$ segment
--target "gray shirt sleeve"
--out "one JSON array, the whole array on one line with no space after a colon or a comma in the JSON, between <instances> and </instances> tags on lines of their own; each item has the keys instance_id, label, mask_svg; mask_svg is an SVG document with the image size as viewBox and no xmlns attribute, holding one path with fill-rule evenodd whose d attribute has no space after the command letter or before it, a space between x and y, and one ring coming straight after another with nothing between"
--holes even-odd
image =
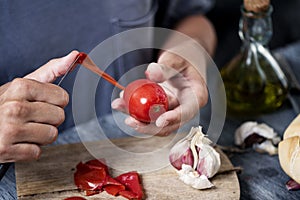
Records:
<instances>
[{"instance_id":1,"label":"gray shirt sleeve","mask_svg":"<svg viewBox=\"0 0 300 200\"><path fill-rule=\"evenodd\" d=\"M291 69L291 71L298 81L299 83L300 79L300 41L298 41L281 48L280 48L273 51L277 54L279 54L285 58L285 59L288 63Z\"/></svg>"}]
</instances>

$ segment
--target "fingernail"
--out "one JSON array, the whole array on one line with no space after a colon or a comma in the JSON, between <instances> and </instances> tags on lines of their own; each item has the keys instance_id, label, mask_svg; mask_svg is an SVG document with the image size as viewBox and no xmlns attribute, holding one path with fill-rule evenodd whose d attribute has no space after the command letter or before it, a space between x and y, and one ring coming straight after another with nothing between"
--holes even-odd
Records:
<instances>
[{"instance_id":1,"label":"fingernail","mask_svg":"<svg viewBox=\"0 0 300 200\"><path fill-rule=\"evenodd\" d=\"M117 107L117 103L114 101L112 101L111 105L112 109L116 109Z\"/></svg>"},{"instance_id":2,"label":"fingernail","mask_svg":"<svg viewBox=\"0 0 300 200\"><path fill-rule=\"evenodd\" d=\"M41 155L41 151L40 147L37 146L37 148L35 148L34 153L36 161L37 160L39 159Z\"/></svg>"},{"instance_id":3,"label":"fingernail","mask_svg":"<svg viewBox=\"0 0 300 200\"><path fill-rule=\"evenodd\" d=\"M78 52L80 51L75 50L71 51L68 55L65 56L70 56L72 54L78 55L80 53Z\"/></svg>"},{"instance_id":4,"label":"fingernail","mask_svg":"<svg viewBox=\"0 0 300 200\"><path fill-rule=\"evenodd\" d=\"M50 140L49 138L50 143L52 143L57 139L58 133L58 129L56 127L52 126L51 125L50 132Z\"/></svg>"},{"instance_id":5,"label":"fingernail","mask_svg":"<svg viewBox=\"0 0 300 200\"><path fill-rule=\"evenodd\" d=\"M145 75L147 79L150 79L150 70L146 70L148 71L145 71Z\"/></svg>"},{"instance_id":6,"label":"fingernail","mask_svg":"<svg viewBox=\"0 0 300 200\"><path fill-rule=\"evenodd\" d=\"M61 91L63 92L62 96L63 96L62 100L63 99L62 105L63 107L67 106L67 105L69 102L69 95L65 90Z\"/></svg>"},{"instance_id":7,"label":"fingernail","mask_svg":"<svg viewBox=\"0 0 300 200\"><path fill-rule=\"evenodd\" d=\"M161 64L155 63L150 63L145 72L146 77L150 80L159 82L164 80L163 70L163 66Z\"/></svg>"},{"instance_id":8,"label":"fingernail","mask_svg":"<svg viewBox=\"0 0 300 200\"><path fill-rule=\"evenodd\" d=\"M123 98L124 94L124 90L121 91L119 96L121 97L119 98Z\"/></svg>"}]
</instances>

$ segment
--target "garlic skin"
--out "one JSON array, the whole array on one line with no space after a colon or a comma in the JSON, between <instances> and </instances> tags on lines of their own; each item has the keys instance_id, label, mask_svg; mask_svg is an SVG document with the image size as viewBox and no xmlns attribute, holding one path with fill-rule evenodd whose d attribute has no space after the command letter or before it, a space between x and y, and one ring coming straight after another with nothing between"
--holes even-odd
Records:
<instances>
[{"instance_id":1,"label":"garlic skin","mask_svg":"<svg viewBox=\"0 0 300 200\"><path fill-rule=\"evenodd\" d=\"M274 129L263 123L259 124L256 122L250 121L244 123L236 130L235 135L235 144L240 146L241 145L242 145L246 138L252 134L255 133L267 139L275 140L278 139L277 134L274 130ZM277 145L279 143L278 141Z\"/></svg>"},{"instance_id":2,"label":"garlic skin","mask_svg":"<svg viewBox=\"0 0 300 200\"><path fill-rule=\"evenodd\" d=\"M286 139L282 141L279 145L279 158L280 164L282 168L288 176L295 180L296 182L300 184L300 172L299 168L300 164L300 137L295 136Z\"/></svg>"},{"instance_id":3,"label":"garlic skin","mask_svg":"<svg viewBox=\"0 0 300 200\"><path fill-rule=\"evenodd\" d=\"M267 152L271 155L277 155L278 153L278 148L276 148L270 140L266 140L266 141L260 144L257 143L253 145L253 148L258 152L264 153Z\"/></svg>"},{"instance_id":4,"label":"garlic skin","mask_svg":"<svg viewBox=\"0 0 300 200\"><path fill-rule=\"evenodd\" d=\"M286 187L289 191L296 190L294 191L299 190L300 190L300 184L295 181L292 179L291 179L286 183Z\"/></svg>"},{"instance_id":5,"label":"garlic skin","mask_svg":"<svg viewBox=\"0 0 300 200\"><path fill-rule=\"evenodd\" d=\"M178 170L179 178L181 180L186 184L191 186L197 189L204 189L213 187L213 184L207 179L214 176L218 171L221 165L220 155L211 145L212 143L206 136L202 131L202 127L201 126L197 127L192 127L188 135L183 139L173 146L173 148L171 149L169 158L172 165ZM181 165L179 168L179 163Z\"/></svg>"},{"instance_id":6,"label":"garlic skin","mask_svg":"<svg viewBox=\"0 0 300 200\"><path fill-rule=\"evenodd\" d=\"M251 121L243 123L240 127L236 129L235 134L235 144L239 146L241 146L246 138L252 134L253 133L252 129L257 125L257 122L254 122Z\"/></svg>"},{"instance_id":7,"label":"garlic skin","mask_svg":"<svg viewBox=\"0 0 300 200\"><path fill-rule=\"evenodd\" d=\"M280 164L285 173L290 176L293 180L299 184L300 184L300 172L299 168L300 164L300 113L290 124L285 131L283 137L283 141L280 142L278 147L279 151L279 158Z\"/></svg>"},{"instance_id":8,"label":"garlic skin","mask_svg":"<svg viewBox=\"0 0 300 200\"><path fill-rule=\"evenodd\" d=\"M179 179L185 183L186 184L196 189L206 189L214 187L214 185L209 181L207 176L203 175L200 176L190 165L187 165L183 164L182 167L182 169L178 171Z\"/></svg>"},{"instance_id":9,"label":"garlic skin","mask_svg":"<svg viewBox=\"0 0 300 200\"><path fill-rule=\"evenodd\" d=\"M281 139L278 135L274 130L274 129L263 123L259 124L253 121L249 121L244 123L239 127L237 129L235 132L235 144L238 146L245 146L245 141L249 138L255 134L263 141L254 143L252 147L258 152L261 153L268 153L271 155L276 155L278 152L276 145L281 141Z\"/></svg>"},{"instance_id":10,"label":"garlic skin","mask_svg":"<svg viewBox=\"0 0 300 200\"><path fill-rule=\"evenodd\" d=\"M180 170L181 169L183 164L192 165L193 165L194 160L193 157L192 152L189 146L190 146L190 142L187 140L182 140L180 141L174 145L170 152L169 157L169 159L173 167L174 167L178 170Z\"/></svg>"},{"instance_id":11,"label":"garlic skin","mask_svg":"<svg viewBox=\"0 0 300 200\"><path fill-rule=\"evenodd\" d=\"M216 152L214 148L209 145L205 145L205 147L200 147L199 158L199 160L197 166L197 171L200 175L204 175L208 178L210 178L214 176L218 171L221 165L220 156L218 152Z\"/></svg>"}]
</instances>

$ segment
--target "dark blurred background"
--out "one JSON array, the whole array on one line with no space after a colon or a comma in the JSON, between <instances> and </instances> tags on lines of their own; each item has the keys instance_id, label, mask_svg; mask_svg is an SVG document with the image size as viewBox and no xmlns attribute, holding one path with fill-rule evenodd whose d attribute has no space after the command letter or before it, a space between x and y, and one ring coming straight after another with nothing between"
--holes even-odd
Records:
<instances>
[{"instance_id":1,"label":"dark blurred background","mask_svg":"<svg viewBox=\"0 0 300 200\"><path fill-rule=\"evenodd\" d=\"M218 38L218 45L215 56L215 62L220 69L223 66L238 52L241 45L241 41L238 35L238 28L239 20L241 15L240 10L241 5L243 4L243 0L216 0L216 4L214 8L208 14L208 16L215 26L217 32ZM273 37L269 44L270 49L273 50L280 47L283 47L296 41L300 39L300 0L290 0L286 1L280 0L270 0L273 7L273 12L272 16L273 24Z\"/></svg>"}]
</instances>

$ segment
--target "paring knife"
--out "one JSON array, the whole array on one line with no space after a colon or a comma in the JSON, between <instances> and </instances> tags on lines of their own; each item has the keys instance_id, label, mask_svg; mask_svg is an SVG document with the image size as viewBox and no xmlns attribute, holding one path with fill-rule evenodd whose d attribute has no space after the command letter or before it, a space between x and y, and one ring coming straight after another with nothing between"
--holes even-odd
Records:
<instances>
[{"instance_id":1,"label":"paring knife","mask_svg":"<svg viewBox=\"0 0 300 200\"><path fill-rule=\"evenodd\" d=\"M66 72L60 80L57 85L60 86L65 77L75 68L77 64L82 64L82 63L85 59L87 56L88 55L82 52L80 52L76 57L74 61L71 63Z\"/></svg>"}]
</instances>

